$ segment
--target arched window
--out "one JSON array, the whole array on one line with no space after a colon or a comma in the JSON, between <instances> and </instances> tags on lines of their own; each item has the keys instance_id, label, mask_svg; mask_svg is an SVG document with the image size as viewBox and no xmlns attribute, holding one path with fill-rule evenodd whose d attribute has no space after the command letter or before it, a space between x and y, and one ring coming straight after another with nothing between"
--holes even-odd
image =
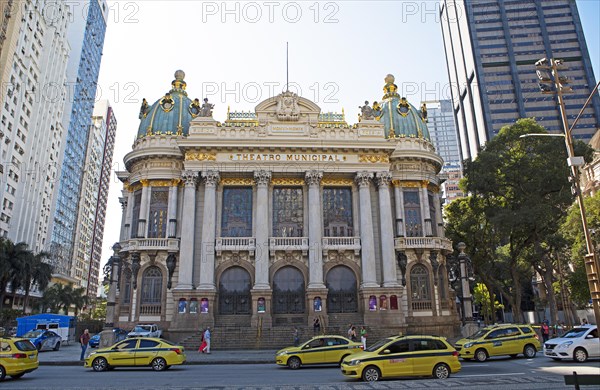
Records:
<instances>
[{"instance_id":1,"label":"arched window","mask_svg":"<svg viewBox=\"0 0 600 390\"><path fill-rule=\"evenodd\" d=\"M431 310L432 306L431 301L431 295L429 277L429 273L427 269L424 265L418 264L411 268L410 277L411 294L412 310Z\"/></svg>"},{"instance_id":2,"label":"arched window","mask_svg":"<svg viewBox=\"0 0 600 390\"><path fill-rule=\"evenodd\" d=\"M357 287L356 278L353 271L349 268L345 266L336 266L327 273L326 280L326 285L328 289L327 304L327 311L332 313L358 312L357 298Z\"/></svg>"},{"instance_id":3,"label":"arched window","mask_svg":"<svg viewBox=\"0 0 600 390\"><path fill-rule=\"evenodd\" d=\"M275 314L297 314L304 313L305 309L305 286L303 274L296 268L289 265L278 270L275 274L273 280L273 305Z\"/></svg>"},{"instance_id":4,"label":"arched window","mask_svg":"<svg viewBox=\"0 0 600 390\"><path fill-rule=\"evenodd\" d=\"M153 238L166 238L167 216L168 200L169 192L169 188L163 187L159 187L151 189L149 220L148 224L149 228L148 233L148 237Z\"/></svg>"},{"instance_id":5,"label":"arched window","mask_svg":"<svg viewBox=\"0 0 600 390\"><path fill-rule=\"evenodd\" d=\"M249 274L243 267L231 267L224 271L220 278L219 287L219 310L220 314L251 314L251 296L250 292L251 286L251 279Z\"/></svg>"},{"instance_id":6,"label":"arched window","mask_svg":"<svg viewBox=\"0 0 600 390\"><path fill-rule=\"evenodd\" d=\"M421 210L419 194L418 190L409 189L404 191L403 195L404 197L405 224L406 228L406 237L419 237L423 236L423 229L421 217Z\"/></svg>"},{"instance_id":7,"label":"arched window","mask_svg":"<svg viewBox=\"0 0 600 390\"><path fill-rule=\"evenodd\" d=\"M128 305L131 301L131 277L132 277L130 268L129 267L125 267L123 271L123 282L122 289L120 293L122 297L122 303L127 303Z\"/></svg>"},{"instance_id":8,"label":"arched window","mask_svg":"<svg viewBox=\"0 0 600 390\"><path fill-rule=\"evenodd\" d=\"M162 288L162 273L159 268L155 266L151 266L145 270L142 279L140 314L158 315L161 314Z\"/></svg>"}]
</instances>

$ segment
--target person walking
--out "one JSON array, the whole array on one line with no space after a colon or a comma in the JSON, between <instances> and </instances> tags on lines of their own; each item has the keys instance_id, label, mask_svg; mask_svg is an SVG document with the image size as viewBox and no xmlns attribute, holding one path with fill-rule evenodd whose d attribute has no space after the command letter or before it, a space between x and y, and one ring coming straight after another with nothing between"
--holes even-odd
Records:
<instances>
[{"instance_id":1,"label":"person walking","mask_svg":"<svg viewBox=\"0 0 600 390\"><path fill-rule=\"evenodd\" d=\"M366 348L367 332L365 327L364 324L361 328L360 333L361 341L363 345L363 350L366 350Z\"/></svg>"},{"instance_id":2,"label":"person walking","mask_svg":"<svg viewBox=\"0 0 600 390\"><path fill-rule=\"evenodd\" d=\"M544 320L541 325L541 332L544 344L549 339L550 329L548 324L548 320Z\"/></svg>"},{"instance_id":3,"label":"person walking","mask_svg":"<svg viewBox=\"0 0 600 390\"><path fill-rule=\"evenodd\" d=\"M349 324L349 326L347 332L347 338L350 339L351 339L352 335L353 324Z\"/></svg>"},{"instance_id":4,"label":"person walking","mask_svg":"<svg viewBox=\"0 0 600 390\"><path fill-rule=\"evenodd\" d=\"M202 331L201 334L201 343L199 347L198 352L203 353L205 352L206 345L207 345L205 340L204 339L204 331Z\"/></svg>"},{"instance_id":5,"label":"person walking","mask_svg":"<svg viewBox=\"0 0 600 390\"><path fill-rule=\"evenodd\" d=\"M81 336L79 340L81 345L81 353L80 360L82 361L84 360L86 351L91 337L88 329L85 329Z\"/></svg>"},{"instance_id":6,"label":"person walking","mask_svg":"<svg viewBox=\"0 0 600 390\"><path fill-rule=\"evenodd\" d=\"M210 328L211 327L207 326L203 336L204 336L204 341L206 344L206 345L203 351L208 354L210 354L211 342L211 335Z\"/></svg>"},{"instance_id":7,"label":"person walking","mask_svg":"<svg viewBox=\"0 0 600 390\"><path fill-rule=\"evenodd\" d=\"M350 336L351 341L357 341L357 337L356 330L355 326L352 326Z\"/></svg>"},{"instance_id":8,"label":"person walking","mask_svg":"<svg viewBox=\"0 0 600 390\"><path fill-rule=\"evenodd\" d=\"M294 342L294 346L297 347L299 346L299 331L297 327L297 326L294 327L293 336Z\"/></svg>"},{"instance_id":9,"label":"person walking","mask_svg":"<svg viewBox=\"0 0 600 390\"><path fill-rule=\"evenodd\" d=\"M317 316L314 320L313 325L313 333L317 335L320 334L320 327L321 327L319 318Z\"/></svg>"}]
</instances>

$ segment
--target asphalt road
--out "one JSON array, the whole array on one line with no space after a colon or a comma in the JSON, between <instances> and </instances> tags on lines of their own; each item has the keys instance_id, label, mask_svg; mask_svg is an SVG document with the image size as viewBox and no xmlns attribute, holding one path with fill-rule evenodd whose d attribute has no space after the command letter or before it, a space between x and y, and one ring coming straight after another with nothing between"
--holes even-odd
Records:
<instances>
[{"instance_id":1,"label":"asphalt road","mask_svg":"<svg viewBox=\"0 0 600 390\"><path fill-rule=\"evenodd\" d=\"M48 389L192 389L199 388L221 390L279 389L283 390L302 389L336 390L351 389L392 389L417 388L440 389L444 388L503 389L553 389L566 388L562 375L571 373L575 370L580 374L600 374L600 361L590 361L584 364L578 364L571 362L555 362L543 357L539 356L534 359L494 359L484 363L470 362L463 362L461 372L446 380L415 379L386 380L374 384L370 384L344 378L336 366L318 367L304 367L295 371L272 364L189 365L175 366L164 372L154 372L148 368L123 368L107 372L97 373L79 366L42 366L36 371L17 380L7 379L0 385L1 389Z\"/></svg>"}]
</instances>

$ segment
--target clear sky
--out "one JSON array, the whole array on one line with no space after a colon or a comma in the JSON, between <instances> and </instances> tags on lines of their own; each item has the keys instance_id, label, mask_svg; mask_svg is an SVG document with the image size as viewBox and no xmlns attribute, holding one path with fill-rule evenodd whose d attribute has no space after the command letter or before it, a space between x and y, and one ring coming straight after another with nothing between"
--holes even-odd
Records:
<instances>
[{"instance_id":1,"label":"clear sky","mask_svg":"<svg viewBox=\"0 0 600 390\"><path fill-rule=\"evenodd\" d=\"M289 42L289 89L317 103L324 112L345 110L347 123L357 123L358 106L367 101L381 100L385 74L393 73L402 95L417 107L421 100L450 99L450 89L440 27L438 1L268 1L243 2L234 1L108 0L110 11L101 67L97 97L111 100L118 123L113 166L114 171L124 170L123 158L131 149L139 124L138 114L143 97L152 104L170 89L174 73L178 68L185 71L189 98L207 98L215 104L214 119L225 121L228 105L234 111L252 111L259 102L282 91L286 82L286 42ZM596 79L600 74L600 0L577 0ZM103 263L112 255L111 247L118 239L121 220L121 209L118 199L123 185L112 175L104 237Z\"/></svg>"}]
</instances>

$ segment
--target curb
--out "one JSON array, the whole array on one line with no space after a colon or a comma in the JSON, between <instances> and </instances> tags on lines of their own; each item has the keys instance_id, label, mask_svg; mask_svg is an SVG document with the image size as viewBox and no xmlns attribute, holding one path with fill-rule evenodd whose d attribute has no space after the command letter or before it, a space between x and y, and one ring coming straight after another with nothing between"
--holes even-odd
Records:
<instances>
[{"instance_id":1,"label":"curb","mask_svg":"<svg viewBox=\"0 0 600 390\"><path fill-rule=\"evenodd\" d=\"M214 365L221 364L219 365L230 364L270 364L275 362L273 360L257 359L253 359L249 360L240 360L236 361L228 360L221 360L199 361L186 361L183 365ZM83 361L71 361L39 362L39 366L79 366L83 367Z\"/></svg>"}]
</instances>

